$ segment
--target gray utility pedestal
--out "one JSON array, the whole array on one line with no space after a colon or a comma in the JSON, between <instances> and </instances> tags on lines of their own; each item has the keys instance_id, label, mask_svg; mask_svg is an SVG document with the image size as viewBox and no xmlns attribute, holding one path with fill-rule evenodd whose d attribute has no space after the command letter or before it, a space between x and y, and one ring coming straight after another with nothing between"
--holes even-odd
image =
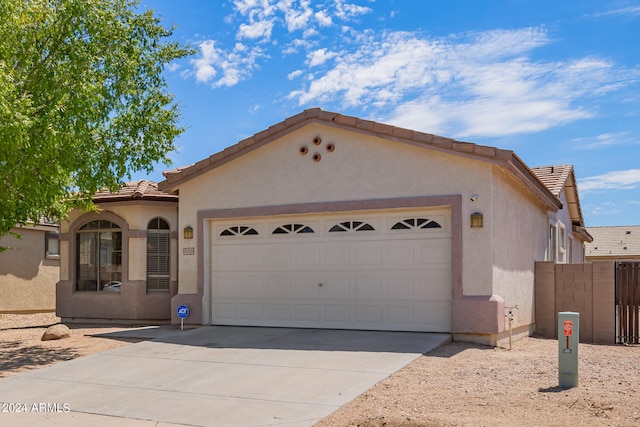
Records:
<instances>
[{"instance_id":1,"label":"gray utility pedestal","mask_svg":"<svg viewBox=\"0 0 640 427\"><path fill-rule=\"evenodd\" d=\"M575 312L558 312L558 336L559 386L565 388L575 387L578 386L578 355L579 333L579 313Z\"/></svg>"}]
</instances>

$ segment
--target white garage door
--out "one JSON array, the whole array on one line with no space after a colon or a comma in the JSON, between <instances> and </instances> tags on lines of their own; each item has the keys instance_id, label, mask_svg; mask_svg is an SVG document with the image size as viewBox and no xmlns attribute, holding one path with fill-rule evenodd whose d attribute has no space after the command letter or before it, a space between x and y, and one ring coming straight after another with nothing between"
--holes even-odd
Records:
<instances>
[{"instance_id":1,"label":"white garage door","mask_svg":"<svg viewBox=\"0 0 640 427\"><path fill-rule=\"evenodd\" d=\"M211 221L211 293L212 323L223 325L245 325L445 332L450 330L451 285L451 231L449 209L413 211L386 211L373 214L344 213L339 215L312 215Z\"/></svg>"}]
</instances>

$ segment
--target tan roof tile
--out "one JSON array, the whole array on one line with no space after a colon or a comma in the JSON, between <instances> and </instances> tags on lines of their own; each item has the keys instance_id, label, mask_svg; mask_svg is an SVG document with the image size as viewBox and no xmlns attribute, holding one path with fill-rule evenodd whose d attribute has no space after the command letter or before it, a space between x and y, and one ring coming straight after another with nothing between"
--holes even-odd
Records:
<instances>
[{"instance_id":1,"label":"tan roof tile","mask_svg":"<svg viewBox=\"0 0 640 427\"><path fill-rule=\"evenodd\" d=\"M590 227L586 229L593 237L593 242L585 244L585 252L587 257L616 257L620 258L629 257L636 257L640 256L640 226L608 226L604 227Z\"/></svg>"},{"instance_id":2,"label":"tan roof tile","mask_svg":"<svg viewBox=\"0 0 640 427\"><path fill-rule=\"evenodd\" d=\"M107 190L100 191L94 195L94 202L97 203L132 200L153 200L178 201L178 195L169 194L158 189L158 184L152 181L143 180L125 183L117 192L111 192Z\"/></svg>"},{"instance_id":3,"label":"tan roof tile","mask_svg":"<svg viewBox=\"0 0 640 427\"><path fill-rule=\"evenodd\" d=\"M533 167L531 168L532 172L536 175L555 196L559 196L573 168L571 165L553 165L555 166Z\"/></svg>"}]
</instances>

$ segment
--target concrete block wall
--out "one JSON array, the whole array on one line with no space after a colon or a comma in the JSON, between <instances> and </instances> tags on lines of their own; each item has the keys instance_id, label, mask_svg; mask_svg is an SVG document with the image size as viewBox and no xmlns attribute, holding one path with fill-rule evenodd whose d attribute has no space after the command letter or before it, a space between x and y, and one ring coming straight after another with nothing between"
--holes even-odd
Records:
<instances>
[{"instance_id":1,"label":"concrete block wall","mask_svg":"<svg viewBox=\"0 0 640 427\"><path fill-rule=\"evenodd\" d=\"M535 268L535 299L536 333L548 338L557 338L557 312L571 311L580 313L580 341L607 344L613 344L615 340L615 263L606 261L587 264L556 264L552 262L537 262Z\"/></svg>"}]
</instances>

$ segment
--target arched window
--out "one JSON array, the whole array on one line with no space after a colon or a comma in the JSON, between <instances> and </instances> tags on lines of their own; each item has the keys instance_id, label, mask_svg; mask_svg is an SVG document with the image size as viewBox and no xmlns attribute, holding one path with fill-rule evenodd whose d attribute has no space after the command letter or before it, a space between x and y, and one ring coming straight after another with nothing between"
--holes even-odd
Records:
<instances>
[{"instance_id":1,"label":"arched window","mask_svg":"<svg viewBox=\"0 0 640 427\"><path fill-rule=\"evenodd\" d=\"M76 234L76 291L119 291L122 278L122 232L118 225L105 220L94 220L81 227Z\"/></svg>"},{"instance_id":2,"label":"arched window","mask_svg":"<svg viewBox=\"0 0 640 427\"><path fill-rule=\"evenodd\" d=\"M161 218L154 218L149 222L147 232L147 291L168 291L170 287L170 230L168 222Z\"/></svg>"}]
</instances>

